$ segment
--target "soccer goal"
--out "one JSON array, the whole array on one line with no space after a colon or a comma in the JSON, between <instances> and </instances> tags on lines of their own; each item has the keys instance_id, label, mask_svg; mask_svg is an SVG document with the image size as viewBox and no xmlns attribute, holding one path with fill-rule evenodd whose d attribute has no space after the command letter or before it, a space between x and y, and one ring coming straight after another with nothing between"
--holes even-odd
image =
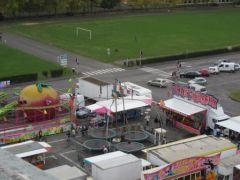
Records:
<instances>
[{"instance_id":1,"label":"soccer goal","mask_svg":"<svg viewBox=\"0 0 240 180\"><path fill-rule=\"evenodd\" d=\"M92 31L91 30L79 27L76 27L76 36L77 38L79 34L79 30L82 31L88 32L89 34L89 38L91 41L92 37Z\"/></svg>"}]
</instances>

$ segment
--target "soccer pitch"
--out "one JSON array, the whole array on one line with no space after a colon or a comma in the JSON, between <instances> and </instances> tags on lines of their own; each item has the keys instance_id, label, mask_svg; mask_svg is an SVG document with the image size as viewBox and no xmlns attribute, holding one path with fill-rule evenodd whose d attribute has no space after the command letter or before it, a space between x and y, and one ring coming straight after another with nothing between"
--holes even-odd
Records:
<instances>
[{"instance_id":1,"label":"soccer pitch","mask_svg":"<svg viewBox=\"0 0 240 180\"><path fill-rule=\"evenodd\" d=\"M119 16L100 18L78 18L53 21L40 21L28 23L14 23L6 25L6 30L18 33L28 37L52 44L56 46L88 57L107 62L111 62L128 58L136 58L140 56L141 49L144 57L150 57L172 55L219 48L230 46L240 45L240 8L234 9L226 9L180 12L175 12L154 14ZM91 31L92 35L92 39L89 38L89 32L79 30L77 37L76 32L77 27L83 28ZM110 48L110 54L108 54L107 48Z\"/></svg>"}]
</instances>

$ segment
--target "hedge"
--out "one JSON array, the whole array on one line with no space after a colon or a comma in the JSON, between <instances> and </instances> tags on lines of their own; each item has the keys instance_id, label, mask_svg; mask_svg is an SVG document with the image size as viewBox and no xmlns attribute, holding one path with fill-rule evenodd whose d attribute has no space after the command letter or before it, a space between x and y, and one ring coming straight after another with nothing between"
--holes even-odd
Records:
<instances>
[{"instance_id":1,"label":"hedge","mask_svg":"<svg viewBox=\"0 0 240 180\"><path fill-rule=\"evenodd\" d=\"M0 81L5 81L10 80L10 82L11 84L20 83L34 81L38 80L38 75L37 73L33 73L31 74L26 74L14 76L4 77L0 78Z\"/></svg>"},{"instance_id":2,"label":"hedge","mask_svg":"<svg viewBox=\"0 0 240 180\"><path fill-rule=\"evenodd\" d=\"M56 70L51 70L50 73L52 78L59 77L63 75L63 69L58 69Z\"/></svg>"}]
</instances>

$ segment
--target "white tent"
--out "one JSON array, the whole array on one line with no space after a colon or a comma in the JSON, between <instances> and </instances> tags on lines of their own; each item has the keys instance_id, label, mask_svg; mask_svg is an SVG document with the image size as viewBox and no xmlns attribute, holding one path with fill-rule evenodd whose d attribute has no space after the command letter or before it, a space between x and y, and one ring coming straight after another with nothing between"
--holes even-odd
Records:
<instances>
[{"instance_id":1,"label":"white tent","mask_svg":"<svg viewBox=\"0 0 240 180\"><path fill-rule=\"evenodd\" d=\"M237 117L233 117L225 121L219 122L216 124L218 125L234 131L240 133L240 116L235 116Z\"/></svg>"},{"instance_id":2,"label":"white tent","mask_svg":"<svg viewBox=\"0 0 240 180\"><path fill-rule=\"evenodd\" d=\"M181 114L185 116L190 116L192 115L206 110L206 109L199 106L197 106L194 104L188 103L190 102L185 102L184 100L175 98L174 98L164 101L164 108L166 108L170 110L174 111Z\"/></svg>"},{"instance_id":3,"label":"white tent","mask_svg":"<svg viewBox=\"0 0 240 180\"><path fill-rule=\"evenodd\" d=\"M86 107L92 111L96 111L97 113L100 109L104 109L107 111L113 112L113 113L117 112L121 112L121 111L134 109L149 106L150 103L151 105L151 99L144 96L127 96L127 97L115 99L106 100L97 102L96 104L88 106Z\"/></svg>"}]
</instances>

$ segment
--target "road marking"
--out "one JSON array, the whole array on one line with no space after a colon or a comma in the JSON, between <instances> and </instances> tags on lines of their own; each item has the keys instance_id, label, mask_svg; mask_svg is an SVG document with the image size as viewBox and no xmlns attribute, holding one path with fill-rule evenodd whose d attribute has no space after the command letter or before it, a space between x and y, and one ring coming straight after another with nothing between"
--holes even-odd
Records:
<instances>
[{"instance_id":1,"label":"road marking","mask_svg":"<svg viewBox=\"0 0 240 180\"><path fill-rule=\"evenodd\" d=\"M66 138L61 138L63 139L53 140L55 141L50 141L47 143L51 144L60 142L64 141L68 141L67 140ZM79 136L75 136L75 138L79 138L83 136L81 136L77 135Z\"/></svg>"},{"instance_id":2,"label":"road marking","mask_svg":"<svg viewBox=\"0 0 240 180\"><path fill-rule=\"evenodd\" d=\"M166 72L159 69L148 67L144 67L139 69L141 70L149 73L156 74L159 76L167 77L171 77L171 73Z\"/></svg>"},{"instance_id":3,"label":"road marking","mask_svg":"<svg viewBox=\"0 0 240 180\"><path fill-rule=\"evenodd\" d=\"M80 169L84 171L85 171L80 165L72 160L63 154L67 154L65 153L60 153L59 155L73 164ZM76 153L76 150L75 151Z\"/></svg>"},{"instance_id":4,"label":"road marking","mask_svg":"<svg viewBox=\"0 0 240 180\"><path fill-rule=\"evenodd\" d=\"M81 73L87 76L90 76L104 74L117 72L126 71L125 69L121 68L108 68L106 69L102 69L94 71L85 72Z\"/></svg>"}]
</instances>

